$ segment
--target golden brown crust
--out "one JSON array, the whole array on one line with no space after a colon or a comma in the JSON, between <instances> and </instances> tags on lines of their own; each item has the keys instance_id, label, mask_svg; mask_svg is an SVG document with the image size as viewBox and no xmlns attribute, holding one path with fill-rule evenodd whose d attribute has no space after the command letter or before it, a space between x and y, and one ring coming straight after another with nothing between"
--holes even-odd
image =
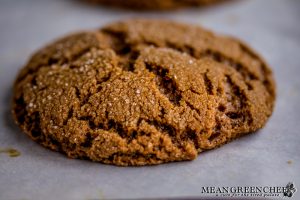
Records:
<instances>
[{"instance_id":1,"label":"golden brown crust","mask_svg":"<svg viewBox=\"0 0 300 200\"><path fill-rule=\"evenodd\" d=\"M217 147L233 139L263 127L272 112L275 99L275 88L271 70L261 58L243 43L235 39L216 35L199 27L167 21L143 20L131 20L111 24L99 30L75 34L59 40L38 51L21 71L15 83L13 106L13 113L18 124L32 139L45 146L54 150L63 152L73 158L84 158L116 165L144 165L194 159L199 152Z\"/></svg>"}]
</instances>

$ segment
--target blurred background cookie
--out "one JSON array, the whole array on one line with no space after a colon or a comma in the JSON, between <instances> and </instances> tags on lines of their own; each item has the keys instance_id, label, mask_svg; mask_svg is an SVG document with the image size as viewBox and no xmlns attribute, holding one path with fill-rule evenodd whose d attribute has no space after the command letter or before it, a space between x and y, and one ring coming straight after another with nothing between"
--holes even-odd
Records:
<instances>
[{"instance_id":1,"label":"blurred background cookie","mask_svg":"<svg viewBox=\"0 0 300 200\"><path fill-rule=\"evenodd\" d=\"M136 10L169 10L182 8L187 7L202 7L214 4L220 3L225 1L227 0L86 0L86 1L97 4L101 4L107 6L124 8Z\"/></svg>"}]
</instances>

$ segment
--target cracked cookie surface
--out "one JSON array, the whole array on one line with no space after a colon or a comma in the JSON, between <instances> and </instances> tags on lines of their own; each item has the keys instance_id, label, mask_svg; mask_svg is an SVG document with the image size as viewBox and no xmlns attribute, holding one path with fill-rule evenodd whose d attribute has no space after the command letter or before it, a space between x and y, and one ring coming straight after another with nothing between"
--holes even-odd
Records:
<instances>
[{"instance_id":1,"label":"cracked cookie surface","mask_svg":"<svg viewBox=\"0 0 300 200\"><path fill-rule=\"evenodd\" d=\"M120 165L148 165L174 161L191 160L197 157L198 153L217 147L243 135L256 131L264 126L273 109L275 98L275 87L271 71L261 57L238 39L216 35L200 27L168 21L148 20L129 20L111 24L97 30L73 34L63 38L37 51L20 72L15 83L12 110L15 120L24 132L37 142L48 148L65 153L68 157L87 159L104 163Z\"/></svg>"}]
</instances>

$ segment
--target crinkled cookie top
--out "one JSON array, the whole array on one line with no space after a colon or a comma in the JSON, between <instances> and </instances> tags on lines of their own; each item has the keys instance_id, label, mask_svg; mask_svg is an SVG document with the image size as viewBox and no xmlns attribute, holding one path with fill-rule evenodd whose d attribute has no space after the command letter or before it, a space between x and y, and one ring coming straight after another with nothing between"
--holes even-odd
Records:
<instances>
[{"instance_id":1,"label":"crinkled cookie top","mask_svg":"<svg viewBox=\"0 0 300 200\"><path fill-rule=\"evenodd\" d=\"M111 24L98 30L77 33L63 38L43 48L33 55L29 62L21 71L15 83L13 105L13 113L16 121L24 132L34 140L48 148L65 153L70 157L88 159L116 165L144 165L194 159L199 152L217 147L238 137L262 128L272 112L275 98L275 88L271 70L259 56L243 43L236 39L217 35L200 27L167 21L151 20L130 20Z\"/></svg>"}]
</instances>

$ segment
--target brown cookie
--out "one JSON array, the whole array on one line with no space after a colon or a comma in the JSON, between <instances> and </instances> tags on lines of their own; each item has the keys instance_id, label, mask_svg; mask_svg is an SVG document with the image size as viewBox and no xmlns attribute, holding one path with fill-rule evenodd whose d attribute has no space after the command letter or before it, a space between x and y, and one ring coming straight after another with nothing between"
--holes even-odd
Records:
<instances>
[{"instance_id":1,"label":"brown cookie","mask_svg":"<svg viewBox=\"0 0 300 200\"><path fill-rule=\"evenodd\" d=\"M108 6L124 8L136 10L169 10L187 7L201 7L222 2L226 0L84 0L96 4L100 4Z\"/></svg>"},{"instance_id":2,"label":"brown cookie","mask_svg":"<svg viewBox=\"0 0 300 200\"><path fill-rule=\"evenodd\" d=\"M275 88L271 70L263 60L252 50L237 39L216 35L200 27L167 21L145 20L130 20L111 24L99 30L77 33L58 40L35 53L28 63L21 71L15 83L12 111L16 121L23 131L34 140L48 148L65 153L72 158L79 158L119 165L145 165L176 161L195 159L200 152L217 147L234 139L263 127L272 112L275 98Z\"/></svg>"}]
</instances>

